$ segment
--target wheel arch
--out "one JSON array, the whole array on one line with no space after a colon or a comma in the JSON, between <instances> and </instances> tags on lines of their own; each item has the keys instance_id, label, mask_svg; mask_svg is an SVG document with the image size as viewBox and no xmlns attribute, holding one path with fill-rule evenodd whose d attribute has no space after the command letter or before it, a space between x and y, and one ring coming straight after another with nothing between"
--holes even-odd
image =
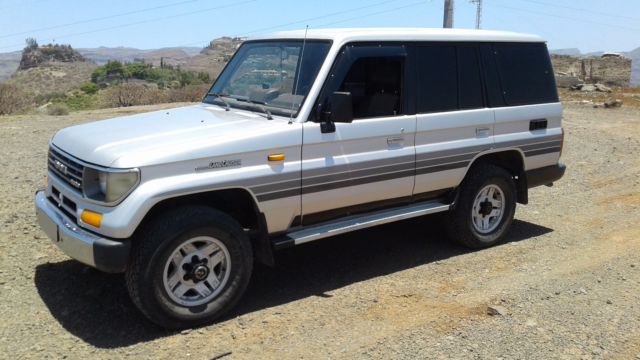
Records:
<instances>
[{"instance_id":1,"label":"wheel arch","mask_svg":"<svg viewBox=\"0 0 640 360\"><path fill-rule=\"evenodd\" d=\"M144 216L133 235L143 228L160 214L170 209L182 206L205 206L213 208L225 213L230 216L240 224L243 229L247 229L251 240L256 261L272 266L274 262L272 249L268 235L268 229L264 214L260 210L255 195L245 188L239 187L234 187L193 193L179 194L161 200L154 204Z\"/></svg>"},{"instance_id":2,"label":"wheel arch","mask_svg":"<svg viewBox=\"0 0 640 360\"><path fill-rule=\"evenodd\" d=\"M513 176L516 186L517 193L516 198L518 203L524 204L528 204L528 189L525 170L525 156L521 149L517 148L501 148L488 150L480 153L473 158L467 167L461 182L467 177L472 167L487 163L502 167L506 170Z\"/></svg>"}]
</instances>

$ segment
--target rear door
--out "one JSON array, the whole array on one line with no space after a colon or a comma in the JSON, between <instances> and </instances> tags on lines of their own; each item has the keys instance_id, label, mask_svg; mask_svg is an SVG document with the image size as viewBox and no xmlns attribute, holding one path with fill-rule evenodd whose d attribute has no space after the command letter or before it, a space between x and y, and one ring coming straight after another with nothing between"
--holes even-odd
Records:
<instances>
[{"instance_id":1,"label":"rear door","mask_svg":"<svg viewBox=\"0 0 640 360\"><path fill-rule=\"evenodd\" d=\"M494 141L494 111L488 107L483 86L479 48L478 44L450 43L443 42L416 45L416 65L417 93L416 106L417 114L416 145L416 180L414 197L436 197L441 191L457 186L462 179L471 160L480 152L491 148Z\"/></svg>"},{"instance_id":2,"label":"rear door","mask_svg":"<svg viewBox=\"0 0 640 360\"><path fill-rule=\"evenodd\" d=\"M329 95L336 91L352 93L354 118L353 123L335 123L335 132L322 133L319 123L312 121L305 122L303 130L302 173L302 224L308 224L334 217L410 199L414 184L415 156L414 141L416 121L415 115L409 115L407 109L407 47L402 44L378 44L366 43L346 45L336 60L322 93L317 102L316 114L322 111Z\"/></svg>"}]
</instances>

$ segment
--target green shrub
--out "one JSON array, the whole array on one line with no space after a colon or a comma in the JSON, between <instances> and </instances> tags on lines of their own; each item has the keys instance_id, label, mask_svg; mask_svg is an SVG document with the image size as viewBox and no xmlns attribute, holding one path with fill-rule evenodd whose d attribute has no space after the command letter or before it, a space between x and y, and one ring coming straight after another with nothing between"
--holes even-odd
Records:
<instances>
[{"instance_id":1,"label":"green shrub","mask_svg":"<svg viewBox=\"0 0 640 360\"><path fill-rule=\"evenodd\" d=\"M85 110L94 108L95 106L96 95L90 95L82 93L70 94L60 101L70 109L75 111L80 110Z\"/></svg>"},{"instance_id":2,"label":"green shrub","mask_svg":"<svg viewBox=\"0 0 640 360\"><path fill-rule=\"evenodd\" d=\"M69 110L67 106L63 104L58 103L56 104L52 104L48 106L47 106L46 110L48 115L57 116L67 115L69 114Z\"/></svg>"},{"instance_id":3,"label":"green shrub","mask_svg":"<svg viewBox=\"0 0 640 360\"><path fill-rule=\"evenodd\" d=\"M161 88L170 87L172 88L190 85L209 84L210 80L209 74L205 72L195 72L182 70L178 67L174 67L167 65L158 68L154 68L152 64L144 63L127 63L123 64L118 61L109 61L108 63L94 70L91 77L91 81L96 85L116 84L133 79L148 81L156 84Z\"/></svg>"},{"instance_id":4,"label":"green shrub","mask_svg":"<svg viewBox=\"0 0 640 360\"><path fill-rule=\"evenodd\" d=\"M99 89L99 88L95 83L91 82L86 82L82 84L81 83L80 90L89 95L95 94Z\"/></svg>"}]
</instances>

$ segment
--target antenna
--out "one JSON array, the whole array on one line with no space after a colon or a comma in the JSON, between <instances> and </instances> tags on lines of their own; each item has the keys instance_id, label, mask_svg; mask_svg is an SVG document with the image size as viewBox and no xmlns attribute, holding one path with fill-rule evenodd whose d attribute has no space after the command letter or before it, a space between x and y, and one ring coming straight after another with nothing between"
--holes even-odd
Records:
<instances>
[{"instance_id":1,"label":"antenna","mask_svg":"<svg viewBox=\"0 0 640 360\"><path fill-rule=\"evenodd\" d=\"M308 29L309 27L310 26L306 25L304 37L301 52L299 64L299 68L297 70L297 75L295 83L292 94L292 102L291 106L290 123L292 122L293 115L294 101L294 97L296 94L298 89L299 81L303 64L304 53L305 49L306 42Z\"/></svg>"},{"instance_id":2,"label":"antenna","mask_svg":"<svg viewBox=\"0 0 640 360\"><path fill-rule=\"evenodd\" d=\"M481 27L482 7L482 0L470 0L471 3L476 4L477 8L476 9L476 24L475 28L478 29L482 28Z\"/></svg>"}]
</instances>

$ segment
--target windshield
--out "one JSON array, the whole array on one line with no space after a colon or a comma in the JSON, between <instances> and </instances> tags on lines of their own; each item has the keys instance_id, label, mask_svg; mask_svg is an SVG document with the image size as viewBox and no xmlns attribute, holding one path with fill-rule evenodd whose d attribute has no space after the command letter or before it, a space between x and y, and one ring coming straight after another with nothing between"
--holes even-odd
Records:
<instances>
[{"instance_id":1,"label":"windshield","mask_svg":"<svg viewBox=\"0 0 640 360\"><path fill-rule=\"evenodd\" d=\"M244 43L238 50L215 82L203 102L264 112L287 116L296 116L313 83L330 47L330 41L307 40L303 46L303 40L282 40L280 41L252 41Z\"/></svg>"}]
</instances>

